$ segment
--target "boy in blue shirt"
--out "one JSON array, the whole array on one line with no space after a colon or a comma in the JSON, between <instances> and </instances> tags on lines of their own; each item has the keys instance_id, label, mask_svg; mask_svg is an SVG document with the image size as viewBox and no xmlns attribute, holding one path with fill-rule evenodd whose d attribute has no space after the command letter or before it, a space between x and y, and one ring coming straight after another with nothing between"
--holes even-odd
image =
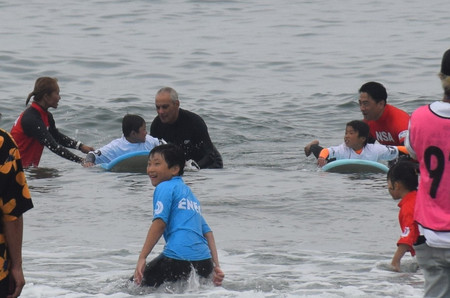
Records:
<instances>
[{"instance_id":1,"label":"boy in blue shirt","mask_svg":"<svg viewBox=\"0 0 450 298\"><path fill-rule=\"evenodd\" d=\"M147 286L157 287L166 282L171 282L188 278L193 267L199 276L206 278L212 275L213 283L217 286L221 286L224 275L219 265L218 256L213 233L202 215L200 203L191 190L183 181L181 176L184 171L185 161L183 152L173 144L165 144L156 147L150 151L147 172L153 186L156 186L153 197L153 220L138 260L134 275L135 283ZM146 259L162 235L167 242L162 253L146 265Z\"/></svg>"}]
</instances>

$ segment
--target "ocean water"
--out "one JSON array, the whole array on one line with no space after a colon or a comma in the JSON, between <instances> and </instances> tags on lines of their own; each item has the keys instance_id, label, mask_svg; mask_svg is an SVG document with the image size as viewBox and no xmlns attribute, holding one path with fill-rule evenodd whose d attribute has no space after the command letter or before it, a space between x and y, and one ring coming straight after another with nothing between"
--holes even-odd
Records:
<instances>
[{"instance_id":1,"label":"ocean water","mask_svg":"<svg viewBox=\"0 0 450 298\"><path fill-rule=\"evenodd\" d=\"M154 95L163 86L173 86L179 93L182 107L200 114L207 123L211 137L224 159L225 169L186 173L184 178L202 202L204 215L214 232L222 268L226 276L221 288L192 276L189 281L165 286L156 290L139 288L129 282L152 218L152 194L154 189L146 175L123 173L107 173L97 168L86 169L44 150L40 168L26 171L35 207L24 215L23 267L27 283L21 297L422 297L424 277L411 255L403 257L401 274L388 269L400 233L397 202L390 199L383 174L331 174L318 170L313 157L304 157L303 146L313 139L319 139L324 146L342 143L346 121L361 118L357 101L359 87L368 80L380 81L388 88L388 102L410 112L424 104L440 99L442 91L437 76L443 52L449 48L447 1L356 1L298 1L280 0L216 1L212 0L138 1L113 0L73 1L40 0L36 1L0 1L0 127L8 130L25 107L25 100L38 76L58 77L62 97L58 109L52 110L59 130L97 148L121 136L121 119L127 113L141 114L149 124L155 116ZM163 244L161 240L149 260L162 251Z\"/></svg>"}]
</instances>

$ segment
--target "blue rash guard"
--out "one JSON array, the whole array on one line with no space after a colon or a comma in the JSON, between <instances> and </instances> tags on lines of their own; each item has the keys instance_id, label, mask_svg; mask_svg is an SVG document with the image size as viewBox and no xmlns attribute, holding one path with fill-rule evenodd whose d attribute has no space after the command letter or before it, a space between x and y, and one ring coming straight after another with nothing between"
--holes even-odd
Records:
<instances>
[{"instance_id":1,"label":"blue rash guard","mask_svg":"<svg viewBox=\"0 0 450 298\"><path fill-rule=\"evenodd\" d=\"M165 222L166 226L163 234L166 244L162 254L169 258L188 261L196 261L210 259L211 255L207 241L203 234L212 231L201 214L201 208L200 203L191 190L183 181L181 176L175 176L170 180L159 183L154 192L153 204L154 212L154 220L159 218Z\"/></svg>"}]
</instances>

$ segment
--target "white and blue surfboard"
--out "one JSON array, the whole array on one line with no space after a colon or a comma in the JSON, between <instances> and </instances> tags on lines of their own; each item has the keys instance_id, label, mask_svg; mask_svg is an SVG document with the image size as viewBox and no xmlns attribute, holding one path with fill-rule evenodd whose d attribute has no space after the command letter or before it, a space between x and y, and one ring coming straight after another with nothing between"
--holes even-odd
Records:
<instances>
[{"instance_id":1,"label":"white and blue surfboard","mask_svg":"<svg viewBox=\"0 0 450 298\"><path fill-rule=\"evenodd\" d=\"M103 163L99 165L103 168L108 171L115 172L119 172L142 173L146 173L147 166L148 162L148 156L150 151L138 151L134 152L127 153L114 159L108 163Z\"/></svg>"},{"instance_id":2,"label":"white and blue surfboard","mask_svg":"<svg viewBox=\"0 0 450 298\"><path fill-rule=\"evenodd\" d=\"M378 162L366 160L350 159L343 159L339 160L336 160L328 163L321 169L326 172L341 173L387 173L389 169L386 165Z\"/></svg>"}]
</instances>

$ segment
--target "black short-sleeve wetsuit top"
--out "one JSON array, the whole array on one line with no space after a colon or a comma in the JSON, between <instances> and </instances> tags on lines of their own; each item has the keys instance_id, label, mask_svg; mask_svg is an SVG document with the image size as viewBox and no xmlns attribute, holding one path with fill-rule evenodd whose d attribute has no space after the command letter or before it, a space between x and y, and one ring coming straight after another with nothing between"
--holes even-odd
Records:
<instances>
[{"instance_id":1,"label":"black short-sleeve wetsuit top","mask_svg":"<svg viewBox=\"0 0 450 298\"><path fill-rule=\"evenodd\" d=\"M206 124L200 116L192 112L180 108L177 120L172 124L163 124L158 116L156 116L151 125L150 134L159 139L163 138L166 142L174 144L181 147L184 152L186 161L192 159L202 168L223 168L223 162L220 154L213 144L210 138Z\"/></svg>"}]
</instances>

